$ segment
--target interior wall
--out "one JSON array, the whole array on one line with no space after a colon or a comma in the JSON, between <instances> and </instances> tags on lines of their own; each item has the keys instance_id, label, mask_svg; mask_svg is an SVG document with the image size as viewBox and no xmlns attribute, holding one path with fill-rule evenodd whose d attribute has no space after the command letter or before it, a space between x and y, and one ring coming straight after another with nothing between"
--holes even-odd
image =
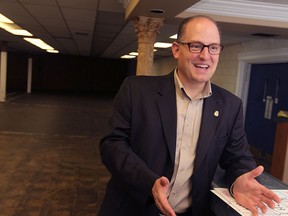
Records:
<instances>
[{"instance_id":1,"label":"interior wall","mask_svg":"<svg viewBox=\"0 0 288 216\"><path fill-rule=\"evenodd\" d=\"M258 40L254 40L240 44L235 44L226 46L221 54L217 69L213 77L212 78L212 82L222 87L235 94L236 94L237 81L238 75L238 68L239 60L238 58L239 54L247 52L254 52L264 50L269 50L287 47L288 49L288 40L282 39L262 39ZM169 57L156 60L155 59L153 68L157 69L157 74L164 74L172 68L176 66L176 63L173 57Z\"/></svg>"},{"instance_id":2,"label":"interior wall","mask_svg":"<svg viewBox=\"0 0 288 216\"><path fill-rule=\"evenodd\" d=\"M91 92L100 94L113 95L116 93L124 79L128 75L135 73L136 69L133 68L136 66L129 61L120 59L104 59L88 57L70 56L65 55L45 54L46 55L30 56L33 60L32 85L32 92L38 91L71 92ZM27 87L27 79L28 55L8 53L7 76L7 91L25 91Z\"/></svg>"},{"instance_id":3,"label":"interior wall","mask_svg":"<svg viewBox=\"0 0 288 216\"><path fill-rule=\"evenodd\" d=\"M170 73L177 65L177 61L175 60L173 56L170 57L162 58L161 58L154 61L152 70L154 75L162 75Z\"/></svg>"}]
</instances>

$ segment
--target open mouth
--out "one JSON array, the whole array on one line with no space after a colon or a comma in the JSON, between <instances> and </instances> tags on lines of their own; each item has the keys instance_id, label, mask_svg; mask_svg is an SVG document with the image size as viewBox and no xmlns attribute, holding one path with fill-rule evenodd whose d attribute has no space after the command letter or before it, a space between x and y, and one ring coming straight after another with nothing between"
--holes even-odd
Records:
<instances>
[{"instance_id":1,"label":"open mouth","mask_svg":"<svg viewBox=\"0 0 288 216\"><path fill-rule=\"evenodd\" d=\"M194 64L195 67L201 69L208 69L209 67L209 65L199 64Z\"/></svg>"}]
</instances>

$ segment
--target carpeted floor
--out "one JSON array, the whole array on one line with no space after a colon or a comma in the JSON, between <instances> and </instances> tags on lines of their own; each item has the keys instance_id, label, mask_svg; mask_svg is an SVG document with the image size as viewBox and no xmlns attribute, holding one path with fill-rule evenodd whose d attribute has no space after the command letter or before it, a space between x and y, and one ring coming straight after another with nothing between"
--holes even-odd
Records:
<instances>
[{"instance_id":1,"label":"carpeted floor","mask_svg":"<svg viewBox=\"0 0 288 216\"><path fill-rule=\"evenodd\" d=\"M101 163L98 146L99 140L104 134L111 111L111 99L97 98L92 96L72 95L22 94L9 99L4 103L0 104L0 191L0 216L88 216L97 215L104 193L106 184L109 178L109 173Z\"/></svg>"}]
</instances>

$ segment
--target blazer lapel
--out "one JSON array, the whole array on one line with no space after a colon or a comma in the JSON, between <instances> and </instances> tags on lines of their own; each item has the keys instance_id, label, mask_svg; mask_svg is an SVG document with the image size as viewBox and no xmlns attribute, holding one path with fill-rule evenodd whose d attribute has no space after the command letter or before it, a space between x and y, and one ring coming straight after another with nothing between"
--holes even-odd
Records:
<instances>
[{"instance_id":1,"label":"blazer lapel","mask_svg":"<svg viewBox=\"0 0 288 216\"><path fill-rule=\"evenodd\" d=\"M171 158L174 164L175 157L176 141L176 126L177 122L176 120L177 116L176 109L176 97L174 81L174 74L172 71L167 77L167 81L163 83L163 85L159 87L159 91L158 92L159 96L159 100L157 100L158 107L162 122L163 128L164 133L168 147Z\"/></svg>"},{"instance_id":2,"label":"blazer lapel","mask_svg":"<svg viewBox=\"0 0 288 216\"><path fill-rule=\"evenodd\" d=\"M195 171L199 167L205 157L206 154L209 148L209 145L214 142L216 128L219 122L220 117L221 113L222 115L221 108L219 105L215 96L212 96L205 99L204 100L204 104L202 116L202 120L200 130L200 132L197 145L195 162L194 167Z\"/></svg>"}]
</instances>

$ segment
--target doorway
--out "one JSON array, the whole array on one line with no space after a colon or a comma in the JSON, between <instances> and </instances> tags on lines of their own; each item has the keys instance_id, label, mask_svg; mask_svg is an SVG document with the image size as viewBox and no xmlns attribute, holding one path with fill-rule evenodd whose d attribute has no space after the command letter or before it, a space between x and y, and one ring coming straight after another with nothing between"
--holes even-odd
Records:
<instances>
[{"instance_id":1,"label":"doorway","mask_svg":"<svg viewBox=\"0 0 288 216\"><path fill-rule=\"evenodd\" d=\"M249 90L248 91L247 105L245 119L245 129L249 145L254 149L254 154L256 153L260 160L267 163L267 160L270 160L273 153L276 125L275 118L277 117L277 113L281 110L288 110L288 63L280 63L276 64L252 64L251 66Z\"/></svg>"},{"instance_id":2,"label":"doorway","mask_svg":"<svg viewBox=\"0 0 288 216\"><path fill-rule=\"evenodd\" d=\"M253 64L272 64L283 63L288 62L288 48L280 48L278 49L264 50L247 52L238 54L238 67L237 82L235 94L242 99L243 103L244 112L244 116L246 116L246 112L248 97L248 93L250 82L250 78L251 68ZM252 152L255 156L257 160L260 160L260 164L264 159L267 163L267 158L260 153L262 152ZM268 163L263 164L265 169L268 173L270 172L271 162L271 158L268 158Z\"/></svg>"}]
</instances>

